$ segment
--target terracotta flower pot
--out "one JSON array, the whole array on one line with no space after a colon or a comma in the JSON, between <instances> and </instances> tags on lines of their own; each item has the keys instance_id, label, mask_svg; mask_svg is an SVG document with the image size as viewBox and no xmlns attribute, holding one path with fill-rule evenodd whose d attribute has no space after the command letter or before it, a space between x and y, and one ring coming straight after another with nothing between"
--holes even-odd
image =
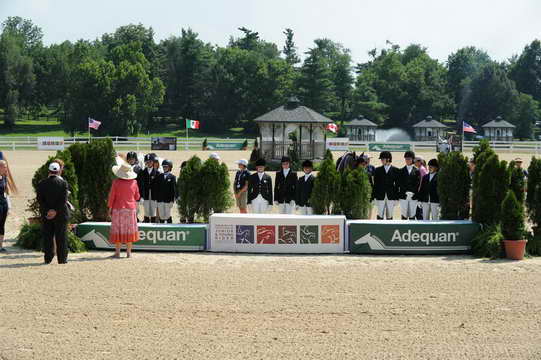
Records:
<instances>
[{"instance_id":1,"label":"terracotta flower pot","mask_svg":"<svg viewBox=\"0 0 541 360\"><path fill-rule=\"evenodd\" d=\"M504 240L504 244L506 253L506 257L509 259L516 260L522 260L524 257L525 249L527 241L528 240Z\"/></svg>"}]
</instances>

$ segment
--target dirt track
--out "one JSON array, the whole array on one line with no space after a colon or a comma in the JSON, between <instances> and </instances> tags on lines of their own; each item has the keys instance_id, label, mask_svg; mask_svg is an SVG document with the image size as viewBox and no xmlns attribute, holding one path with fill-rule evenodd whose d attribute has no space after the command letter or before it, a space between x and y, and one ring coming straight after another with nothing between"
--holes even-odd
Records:
<instances>
[{"instance_id":1,"label":"dirt track","mask_svg":"<svg viewBox=\"0 0 541 360\"><path fill-rule=\"evenodd\" d=\"M341 359L541 359L541 258L529 259L521 262L487 261L467 257L363 256L286 256L161 253L136 253L133 259L108 260L109 252L93 252L70 256L70 264L42 266L42 254L17 250L9 246L10 254L0 256L0 272L2 283L0 294L0 359L300 359L304 358ZM7 156L22 191L9 218L8 237L13 238L24 218L25 199L31 196L30 183L32 174L49 154L42 152L8 152ZM247 153L222 153L222 158L230 164L240 156L247 157ZM188 156L180 151L172 157L176 165Z\"/></svg>"}]
</instances>

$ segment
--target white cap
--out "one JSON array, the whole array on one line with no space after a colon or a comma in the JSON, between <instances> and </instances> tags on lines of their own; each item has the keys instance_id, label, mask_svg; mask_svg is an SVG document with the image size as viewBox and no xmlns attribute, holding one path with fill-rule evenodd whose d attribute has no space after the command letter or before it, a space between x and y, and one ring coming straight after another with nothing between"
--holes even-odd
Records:
<instances>
[{"instance_id":1,"label":"white cap","mask_svg":"<svg viewBox=\"0 0 541 360\"><path fill-rule=\"evenodd\" d=\"M217 160L220 160L220 156L216 153L214 152L212 153L211 153L209 157Z\"/></svg>"},{"instance_id":2,"label":"white cap","mask_svg":"<svg viewBox=\"0 0 541 360\"><path fill-rule=\"evenodd\" d=\"M49 171L52 172L59 172L60 170L60 165L56 162L52 162L49 166Z\"/></svg>"},{"instance_id":3,"label":"white cap","mask_svg":"<svg viewBox=\"0 0 541 360\"><path fill-rule=\"evenodd\" d=\"M248 165L248 161L245 159L241 159L237 161L235 161L236 164L241 165L247 166Z\"/></svg>"}]
</instances>

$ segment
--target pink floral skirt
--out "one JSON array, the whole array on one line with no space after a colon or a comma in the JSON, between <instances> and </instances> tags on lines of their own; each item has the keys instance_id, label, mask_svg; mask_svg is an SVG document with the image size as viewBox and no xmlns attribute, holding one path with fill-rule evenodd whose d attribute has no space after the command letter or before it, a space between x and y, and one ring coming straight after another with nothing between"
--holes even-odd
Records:
<instances>
[{"instance_id":1,"label":"pink floral skirt","mask_svg":"<svg viewBox=\"0 0 541 360\"><path fill-rule=\"evenodd\" d=\"M135 242L139 240L139 236L137 220L136 209L112 209L112 216L110 234L110 241L113 243L122 243Z\"/></svg>"}]
</instances>

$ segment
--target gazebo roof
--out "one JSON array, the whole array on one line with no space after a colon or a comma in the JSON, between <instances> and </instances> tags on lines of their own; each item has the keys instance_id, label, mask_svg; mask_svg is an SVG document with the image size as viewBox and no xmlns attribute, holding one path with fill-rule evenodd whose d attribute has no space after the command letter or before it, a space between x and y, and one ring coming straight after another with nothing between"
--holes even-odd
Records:
<instances>
[{"instance_id":1,"label":"gazebo roof","mask_svg":"<svg viewBox=\"0 0 541 360\"><path fill-rule=\"evenodd\" d=\"M333 121L309 108L301 105L299 101L295 96L289 99L287 104L279 107L265 114L258 117L254 120L255 122L274 123L314 123L325 124L332 123Z\"/></svg>"},{"instance_id":2,"label":"gazebo roof","mask_svg":"<svg viewBox=\"0 0 541 360\"><path fill-rule=\"evenodd\" d=\"M345 127L377 127L377 125L369 120L365 118L362 115L358 117L360 118L356 118L347 123L343 123Z\"/></svg>"},{"instance_id":3,"label":"gazebo roof","mask_svg":"<svg viewBox=\"0 0 541 360\"><path fill-rule=\"evenodd\" d=\"M495 118L497 119L491 121L487 123L482 126L484 128L514 128L516 127L512 124L504 120L500 117Z\"/></svg>"},{"instance_id":4,"label":"gazebo roof","mask_svg":"<svg viewBox=\"0 0 541 360\"><path fill-rule=\"evenodd\" d=\"M415 128L448 128L445 125L433 119L429 115L426 119L421 121L414 125L412 126Z\"/></svg>"}]
</instances>

